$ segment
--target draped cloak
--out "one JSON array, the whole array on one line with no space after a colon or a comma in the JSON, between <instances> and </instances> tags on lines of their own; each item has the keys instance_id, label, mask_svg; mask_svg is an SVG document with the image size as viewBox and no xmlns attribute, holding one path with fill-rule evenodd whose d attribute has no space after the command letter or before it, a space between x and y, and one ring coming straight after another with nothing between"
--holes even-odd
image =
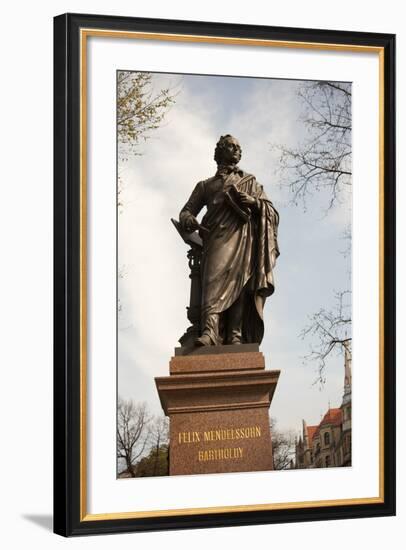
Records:
<instances>
[{"instance_id":1,"label":"draped cloak","mask_svg":"<svg viewBox=\"0 0 406 550\"><path fill-rule=\"evenodd\" d=\"M180 214L180 219L189 213L196 217L205 205L207 210L200 224L209 230L199 232L203 242L201 269L202 294L201 307L202 324L204 328L205 319L213 313L222 314L238 299L244 289L244 304L242 328L242 342L247 343L261 343L264 334L263 311L266 298L275 291L273 269L279 253L277 238L279 215L255 177L240 170L235 170L224 179L218 175L198 183ZM248 221L244 221L225 199L225 193L231 185L257 199L256 204ZM215 335L210 335L216 344L222 342L222 333L216 342Z\"/></svg>"}]
</instances>

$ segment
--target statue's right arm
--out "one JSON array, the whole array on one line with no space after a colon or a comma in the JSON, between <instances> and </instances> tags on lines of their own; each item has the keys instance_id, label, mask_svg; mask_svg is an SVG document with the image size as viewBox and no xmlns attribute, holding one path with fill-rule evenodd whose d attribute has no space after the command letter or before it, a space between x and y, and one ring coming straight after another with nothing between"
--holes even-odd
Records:
<instances>
[{"instance_id":1,"label":"statue's right arm","mask_svg":"<svg viewBox=\"0 0 406 550\"><path fill-rule=\"evenodd\" d=\"M181 211L179 216L179 220L183 228L184 229L190 231L197 228L197 222L196 217L205 205L204 182L199 182L195 187L189 199L184 206Z\"/></svg>"}]
</instances>

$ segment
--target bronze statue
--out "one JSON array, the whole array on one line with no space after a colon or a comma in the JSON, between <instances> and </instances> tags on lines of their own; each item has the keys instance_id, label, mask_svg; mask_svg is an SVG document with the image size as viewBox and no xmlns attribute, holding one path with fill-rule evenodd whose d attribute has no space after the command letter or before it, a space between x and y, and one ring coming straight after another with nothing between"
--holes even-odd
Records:
<instances>
[{"instance_id":1,"label":"bronze statue","mask_svg":"<svg viewBox=\"0 0 406 550\"><path fill-rule=\"evenodd\" d=\"M189 253L192 280L191 303L188 316L193 325L180 340L182 346L203 346L227 344L260 343L264 334L263 311L265 299L274 292L273 268L279 253L277 241L278 213L253 175L244 172L238 166L241 156L241 148L237 140L229 134L220 138L216 146L214 158L219 168L214 176L197 184L189 199L180 212L179 223L174 222L184 239L193 248ZM208 209L199 225L196 217L205 205Z\"/></svg>"}]
</instances>

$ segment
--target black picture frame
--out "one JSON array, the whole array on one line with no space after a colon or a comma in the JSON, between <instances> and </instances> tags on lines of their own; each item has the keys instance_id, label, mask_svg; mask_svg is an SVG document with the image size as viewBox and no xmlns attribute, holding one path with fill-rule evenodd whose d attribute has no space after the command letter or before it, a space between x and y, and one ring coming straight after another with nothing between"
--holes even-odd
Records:
<instances>
[{"instance_id":1,"label":"black picture frame","mask_svg":"<svg viewBox=\"0 0 406 550\"><path fill-rule=\"evenodd\" d=\"M395 223L395 35L387 34L289 28L217 23L75 14L64 14L54 18L54 532L64 536L170 529L196 528L386 516L395 515ZM384 61L383 88L384 93L383 164L384 197L383 248L384 265L383 310L383 343L384 349L383 392L383 493L381 502L331 506L300 507L286 509L205 513L143 518L88 520L81 511L81 471L82 466L81 401L83 394L81 383L81 336L80 187L81 156L80 145L80 32L83 28L213 37L217 36L258 40L274 40L301 43L350 45L381 48Z\"/></svg>"}]
</instances>

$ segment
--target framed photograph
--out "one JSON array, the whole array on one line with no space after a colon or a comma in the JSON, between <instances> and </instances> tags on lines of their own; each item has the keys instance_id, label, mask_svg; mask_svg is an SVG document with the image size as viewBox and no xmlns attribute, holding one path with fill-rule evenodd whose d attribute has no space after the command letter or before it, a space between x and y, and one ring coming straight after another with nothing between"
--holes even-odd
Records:
<instances>
[{"instance_id":1,"label":"framed photograph","mask_svg":"<svg viewBox=\"0 0 406 550\"><path fill-rule=\"evenodd\" d=\"M54 270L54 531L63 536L395 515L395 35L71 14L63 14L54 19Z\"/></svg>"}]
</instances>

